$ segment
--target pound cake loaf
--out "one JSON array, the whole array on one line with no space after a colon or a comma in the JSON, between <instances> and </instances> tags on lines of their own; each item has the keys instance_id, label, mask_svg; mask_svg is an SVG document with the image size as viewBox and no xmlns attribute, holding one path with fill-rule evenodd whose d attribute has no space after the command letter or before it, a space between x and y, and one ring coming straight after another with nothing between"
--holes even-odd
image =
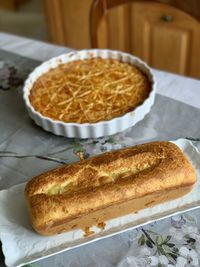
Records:
<instances>
[{"instance_id":1,"label":"pound cake loaf","mask_svg":"<svg viewBox=\"0 0 200 267\"><path fill-rule=\"evenodd\" d=\"M85 160L52 170L33 178L26 186L25 191L29 212L33 227L37 232L43 235L52 235L78 228L84 229L101 223L116 217L126 215L157 204L178 198L186 194L191 191L196 181L196 174L194 169L184 154L175 144L168 142L152 142L102 154Z\"/></svg>"}]
</instances>

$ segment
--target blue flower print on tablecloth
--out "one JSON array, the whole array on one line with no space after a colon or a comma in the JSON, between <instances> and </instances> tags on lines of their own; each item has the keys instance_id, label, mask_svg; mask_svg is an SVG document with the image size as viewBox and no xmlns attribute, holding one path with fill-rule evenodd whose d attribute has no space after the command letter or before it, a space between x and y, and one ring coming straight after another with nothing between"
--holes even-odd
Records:
<instances>
[{"instance_id":1,"label":"blue flower print on tablecloth","mask_svg":"<svg viewBox=\"0 0 200 267\"><path fill-rule=\"evenodd\" d=\"M77 154L78 152L82 152L85 159L93 155L96 155L115 150L134 145L134 140L130 137L128 136L129 130L124 131L124 132L111 136L104 137L91 139L83 140L77 140L79 139L74 140L73 145L73 150L74 154Z\"/></svg>"},{"instance_id":2,"label":"blue flower print on tablecloth","mask_svg":"<svg viewBox=\"0 0 200 267\"><path fill-rule=\"evenodd\" d=\"M137 238L133 240L129 251L118 266L119 267L148 267L152 266L163 267L185 267L200 266L200 226L194 212L187 212L182 215L176 216L166 219L162 222L156 222L143 228L139 228ZM159 233L159 225L163 225L161 224L165 224L165 231L161 230Z\"/></svg>"},{"instance_id":3,"label":"blue flower print on tablecloth","mask_svg":"<svg viewBox=\"0 0 200 267\"><path fill-rule=\"evenodd\" d=\"M10 64L3 61L0 61L0 90L4 90L5 91L13 88L17 88L22 85L24 80L23 79L21 76L20 72L16 66Z\"/></svg>"}]
</instances>

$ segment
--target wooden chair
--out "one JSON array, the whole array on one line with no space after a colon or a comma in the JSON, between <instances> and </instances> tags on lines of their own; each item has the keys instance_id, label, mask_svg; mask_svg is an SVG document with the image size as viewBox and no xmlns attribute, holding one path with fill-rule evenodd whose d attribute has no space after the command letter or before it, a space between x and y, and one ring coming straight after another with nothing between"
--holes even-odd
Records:
<instances>
[{"instance_id":1,"label":"wooden chair","mask_svg":"<svg viewBox=\"0 0 200 267\"><path fill-rule=\"evenodd\" d=\"M200 55L199 49L200 45L200 9L198 0L145 0L94 0L91 6L90 13L90 30L91 46L94 48L111 48L123 50L132 53L146 61L147 63L156 68L194 77L200 77L200 64L197 59ZM109 36L114 34L111 30L111 24L108 30L108 23L105 18L116 9L126 5L126 13L120 21L119 26L127 29L120 29L121 37L119 37L121 44L116 47L114 41L109 43ZM143 16L143 12L149 20L139 18ZM139 24L138 28L134 23ZM133 15L136 15L136 19L134 19ZM135 8L136 12L132 12ZM152 19L150 16L152 11ZM157 20L153 16L157 16ZM136 43L138 39L139 44Z\"/></svg>"}]
</instances>

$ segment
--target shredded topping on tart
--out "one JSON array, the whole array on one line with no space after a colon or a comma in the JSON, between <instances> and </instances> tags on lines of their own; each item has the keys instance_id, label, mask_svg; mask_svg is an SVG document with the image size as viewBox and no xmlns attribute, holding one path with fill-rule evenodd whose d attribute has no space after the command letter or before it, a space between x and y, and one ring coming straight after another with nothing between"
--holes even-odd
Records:
<instances>
[{"instance_id":1,"label":"shredded topping on tart","mask_svg":"<svg viewBox=\"0 0 200 267\"><path fill-rule=\"evenodd\" d=\"M66 122L87 123L94 123L100 121L109 120L122 115L133 110L147 98L151 89L151 85L146 75L142 73L139 69L127 63L112 59L107 59L95 58L93 59L88 59L75 61L60 65L57 67L40 76L33 85L29 96L32 106L43 115L53 119Z\"/></svg>"}]
</instances>

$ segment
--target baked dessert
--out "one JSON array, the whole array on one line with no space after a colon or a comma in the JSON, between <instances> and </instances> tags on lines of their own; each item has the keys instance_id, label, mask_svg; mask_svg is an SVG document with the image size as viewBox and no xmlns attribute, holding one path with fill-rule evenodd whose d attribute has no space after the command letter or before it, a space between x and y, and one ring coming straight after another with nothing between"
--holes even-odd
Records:
<instances>
[{"instance_id":1,"label":"baked dessert","mask_svg":"<svg viewBox=\"0 0 200 267\"><path fill-rule=\"evenodd\" d=\"M196 175L193 167L180 149L175 144L168 142L154 142L127 148L120 150L106 153L75 163L49 171L34 178L26 184L25 195L27 200L28 208L33 227L39 233L43 235L52 235L78 228L87 229L91 226L96 225L116 217L125 215L167 201L175 199L184 195L191 191L196 181Z\"/></svg>"},{"instance_id":2,"label":"baked dessert","mask_svg":"<svg viewBox=\"0 0 200 267\"><path fill-rule=\"evenodd\" d=\"M123 115L135 109L138 105L142 104L149 95L151 88L151 83L146 75L138 68L130 64L114 59L91 58L91 59L79 60L62 64L42 75L35 81L30 92L29 99L34 109L43 115L52 119L69 123L93 123L101 121L106 121Z\"/></svg>"}]
</instances>

